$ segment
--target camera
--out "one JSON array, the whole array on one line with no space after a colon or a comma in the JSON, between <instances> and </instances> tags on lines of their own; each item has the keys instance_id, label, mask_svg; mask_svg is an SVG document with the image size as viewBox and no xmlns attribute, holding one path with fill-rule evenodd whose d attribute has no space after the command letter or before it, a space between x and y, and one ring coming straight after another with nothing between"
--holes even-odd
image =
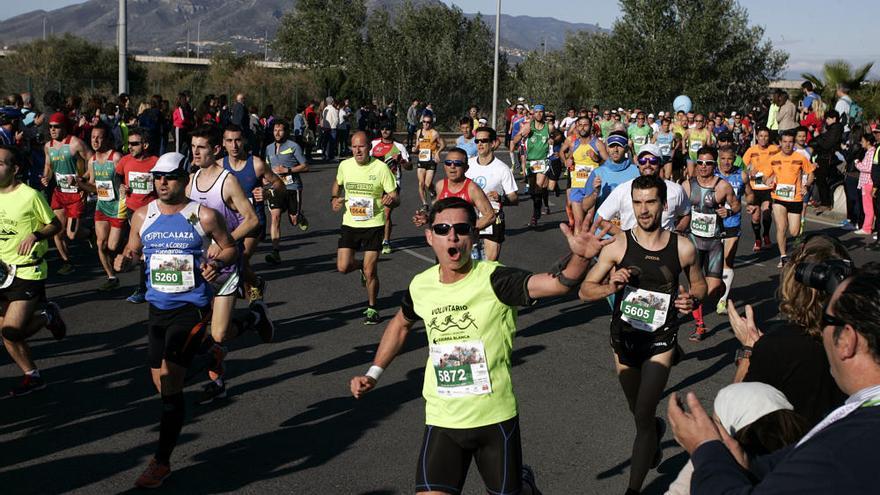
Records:
<instances>
[{"instance_id":1,"label":"camera","mask_svg":"<svg viewBox=\"0 0 880 495\"><path fill-rule=\"evenodd\" d=\"M833 293L837 286L841 282L852 274L854 270L854 266L851 260L836 259L834 260L829 260L818 263L800 263L795 268L795 280L809 287L817 289L829 294Z\"/></svg>"}]
</instances>

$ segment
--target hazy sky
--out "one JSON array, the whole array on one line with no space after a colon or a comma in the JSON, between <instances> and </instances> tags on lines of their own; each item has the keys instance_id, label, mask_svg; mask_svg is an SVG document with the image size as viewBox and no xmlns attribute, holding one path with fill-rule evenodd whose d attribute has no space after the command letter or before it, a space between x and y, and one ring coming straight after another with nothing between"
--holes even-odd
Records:
<instances>
[{"instance_id":1,"label":"hazy sky","mask_svg":"<svg viewBox=\"0 0 880 495\"><path fill-rule=\"evenodd\" d=\"M880 0L847 0L841 3L825 0L799 0L790 4L795 7L783 12L777 4L763 0L739 0L748 11L751 23L765 26L767 36L776 46L790 52L788 73L793 75L801 72L819 70L825 60L843 58L857 66L875 60L874 77L880 77L880 33L875 28L880 19ZM617 2L589 0L555 0L547 2L537 2L533 0L502 0L502 12L511 15L548 16L572 22L594 23L608 29L620 12ZM7 18L35 9L50 10L83 1L79 0L1 0L0 18ZM480 11L486 14L495 14L496 0L442 0L448 4L455 4L466 12Z\"/></svg>"}]
</instances>

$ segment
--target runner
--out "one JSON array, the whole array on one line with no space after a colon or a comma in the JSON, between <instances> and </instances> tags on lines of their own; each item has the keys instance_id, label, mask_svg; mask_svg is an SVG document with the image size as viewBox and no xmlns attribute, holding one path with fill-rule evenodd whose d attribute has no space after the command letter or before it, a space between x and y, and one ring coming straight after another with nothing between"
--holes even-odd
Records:
<instances>
[{"instance_id":1,"label":"runner","mask_svg":"<svg viewBox=\"0 0 880 495\"><path fill-rule=\"evenodd\" d=\"M518 103L516 106L516 113L511 117L510 132L510 138L507 144L509 151L511 164L510 168L512 171L516 169L516 165L521 163L521 147L512 145L512 139L518 135L522 127L523 123L525 123L528 117L523 103Z\"/></svg>"},{"instance_id":2,"label":"runner","mask_svg":"<svg viewBox=\"0 0 880 495\"><path fill-rule=\"evenodd\" d=\"M271 194L264 194L264 183L272 190L271 195L282 196L285 192L285 184L259 157L246 152L243 139L243 131L238 125L230 124L225 129L223 135L223 145L227 155L223 159L223 168L231 173L238 181L248 201L253 205L259 224L255 229L245 235L243 242L243 250L240 254L243 288L249 302L262 299L265 287L265 281L254 273L250 261L265 233L266 222L264 204L265 197Z\"/></svg>"},{"instance_id":3,"label":"runner","mask_svg":"<svg viewBox=\"0 0 880 495\"><path fill-rule=\"evenodd\" d=\"M394 141L393 136L394 129L390 122L384 122L381 126L380 137L372 141L370 155L385 162L396 179L398 196L400 195L402 174L402 168L409 170L412 169L406 147L401 143ZM385 215L384 235L382 243L382 254L391 254L392 250L391 243L392 224L391 215L393 210L392 206L383 206Z\"/></svg>"},{"instance_id":4,"label":"runner","mask_svg":"<svg viewBox=\"0 0 880 495\"><path fill-rule=\"evenodd\" d=\"M557 198L560 194L558 184L563 175L563 163L559 156L559 153L565 139L564 133L558 129L554 129L550 134L550 155L548 159L547 182L547 187L543 196L544 214L548 216L551 212L549 202L549 193L553 191Z\"/></svg>"},{"instance_id":5,"label":"runner","mask_svg":"<svg viewBox=\"0 0 880 495\"><path fill-rule=\"evenodd\" d=\"M128 220L129 228L135 211L156 199L156 195L151 171L159 157L150 154L149 132L142 128L133 128L129 131L128 144L130 154L123 156L117 164L116 174L122 177L123 182L121 187L125 196L126 215ZM146 273L145 268L137 269L139 276L138 288L126 300L131 303L138 304L145 302L146 290ZM123 268L121 264L116 267L120 272Z\"/></svg>"},{"instance_id":6,"label":"runner","mask_svg":"<svg viewBox=\"0 0 880 495\"><path fill-rule=\"evenodd\" d=\"M336 213L345 207L337 253L337 270L344 275L355 270L360 270L362 285L367 288L368 305L364 312L364 325L379 324L380 316L375 306L379 290L379 280L377 270L379 252L385 224L384 207L396 207L399 203L396 180L384 162L369 155L369 137L363 132L357 132L351 136L352 157L341 162L338 167L336 177L332 185L331 208ZM364 260L358 260L355 255L358 249L364 249Z\"/></svg>"},{"instance_id":7,"label":"runner","mask_svg":"<svg viewBox=\"0 0 880 495\"><path fill-rule=\"evenodd\" d=\"M684 144L688 152L687 179L694 177L695 173L694 169L695 163L698 158L698 152L702 147L714 144L714 137L711 131L706 128L706 117L702 114L697 114L693 120L695 126L688 129L684 135Z\"/></svg>"},{"instance_id":8,"label":"runner","mask_svg":"<svg viewBox=\"0 0 880 495\"><path fill-rule=\"evenodd\" d=\"M516 324L516 307L533 305L537 298L564 295L579 284L592 258L612 240L601 241L587 225L577 236L566 224L560 227L568 242L570 254L559 263L554 273L536 274L490 262L471 260L470 251L476 239L476 215L471 205L460 198L448 198L434 203L424 235L440 263L413 278L396 315L386 328L372 365L364 376L352 377L350 386L353 397L360 398L374 389L381 374L401 351L407 335L418 320L425 321L430 357L425 368L423 393L426 403L426 424L416 476L416 489L418 494L460 494L472 460L475 460L488 493L521 494L538 494L532 470L523 464L517 403L511 380L511 353Z\"/></svg>"},{"instance_id":9,"label":"runner","mask_svg":"<svg viewBox=\"0 0 880 495\"><path fill-rule=\"evenodd\" d=\"M459 121L460 125L459 127L462 135L457 138L456 142L456 146L461 149L465 150L469 158L477 155L477 147L474 138L473 130L477 120L469 117L464 117Z\"/></svg>"},{"instance_id":10,"label":"runner","mask_svg":"<svg viewBox=\"0 0 880 495\"><path fill-rule=\"evenodd\" d=\"M742 210L726 216L723 220L724 265L722 277L724 291L719 299L716 309L717 314L727 314L727 302L734 277L734 263L739 239L741 235ZM747 173L743 168L735 166L736 150L731 144L718 149L718 167L715 174L730 184L737 199L742 206L743 198L749 205L753 199ZM733 211L730 204L725 204L725 208Z\"/></svg>"},{"instance_id":11,"label":"runner","mask_svg":"<svg viewBox=\"0 0 880 495\"><path fill-rule=\"evenodd\" d=\"M422 128L417 131L416 144L412 150L417 156L418 163L417 176L419 191L419 195L423 208L427 208L430 198L436 196L433 180L437 165L440 161L439 153L446 146L438 131L433 128L433 116L422 116Z\"/></svg>"},{"instance_id":12,"label":"runner","mask_svg":"<svg viewBox=\"0 0 880 495\"><path fill-rule=\"evenodd\" d=\"M159 158L152 171L159 199L135 211L125 257L136 260L143 252L148 278L147 300L149 304L148 337L148 362L153 383L161 397L163 407L159 427L159 441L156 453L145 470L135 482L135 487L156 488L171 474L170 458L185 420L185 403L182 391L187 370L203 338L211 313L210 307L212 292L210 284L219 277L223 268L235 265L237 252L233 239L225 229L222 214L188 199L185 190L189 179L185 157L178 153L168 153ZM192 149L204 154L202 138L193 137ZM202 133L197 128L194 134Z\"/></svg>"},{"instance_id":13,"label":"runner","mask_svg":"<svg viewBox=\"0 0 880 495\"><path fill-rule=\"evenodd\" d=\"M725 290L723 283L724 261L724 219L739 213L741 206L732 185L716 175L718 153L714 147L705 146L698 150L695 172L696 175L682 185L691 205L690 238L696 247L700 262L701 269L707 284L707 299L716 300ZM695 328L689 337L690 341L699 342L704 338L706 331L703 315L703 307L701 303L695 307L692 313L695 321Z\"/></svg>"},{"instance_id":14,"label":"runner","mask_svg":"<svg viewBox=\"0 0 880 495\"><path fill-rule=\"evenodd\" d=\"M490 261L497 261L500 255L501 246L505 238L505 226L503 206L508 205L513 206L518 204L518 188L512 170L494 155L498 142L496 132L492 127L481 127L476 130L475 139L478 149L478 155L469 159L469 167L465 173L466 177L472 180L483 190L495 212L495 222L479 232L479 238L483 242L484 258Z\"/></svg>"},{"instance_id":15,"label":"runner","mask_svg":"<svg viewBox=\"0 0 880 495\"><path fill-rule=\"evenodd\" d=\"M653 130L650 125L646 125L646 117L644 112L637 112L636 123L628 127L629 147L633 156L638 156L642 146L645 144L652 142Z\"/></svg>"},{"instance_id":16,"label":"runner","mask_svg":"<svg viewBox=\"0 0 880 495\"><path fill-rule=\"evenodd\" d=\"M18 181L16 176L24 164L13 145L0 145L0 222L3 226L0 236L0 301L4 309L0 322L3 344L12 359L23 373L22 382L10 390L9 395L14 397L26 395L45 388L46 384L33 360L26 340L45 326L57 341L66 336L66 326L61 317L58 305L53 302L46 303L45 282L47 275L47 264L44 257L48 247L47 239L61 231L61 223L55 216L41 193ZM39 305L45 304L44 309L37 309Z\"/></svg>"},{"instance_id":17,"label":"runner","mask_svg":"<svg viewBox=\"0 0 880 495\"><path fill-rule=\"evenodd\" d=\"M614 243L601 251L596 265L591 269L578 294L583 301L594 301L614 295L615 301L611 325L611 341L618 377L635 420L636 429L627 494L638 494L648 470L659 465L662 458L660 444L665 428L664 422L655 415L657 405L663 393L671 367L677 360L678 312L689 313L706 293L706 283L700 271L695 246L686 238L660 227L666 196L666 182L654 175L645 175L632 182L632 208L636 213L637 223L634 228L617 234ZM688 291L678 284L681 273L686 273L690 287Z\"/></svg>"},{"instance_id":18,"label":"runner","mask_svg":"<svg viewBox=\"0 0 880 495\"><path fill-rule=\"evenodd\" d=\"M674 140L675 135L670 129L670 119L664 116L661 120L658 132L653 135L650 141L659 147L662 157L662 178L671 180L673 175L673 169L672 160Z\"/></svg>"},{"instance_id":19,"label":"runner","mask_svg":"<svg viewBox=\"0 0 880 495\"><path fill-rule=\"evenodd\" d=\"M513 139L513 146L525 141L526 150L525 155L527 165L528 183L533 205L533 213L528 225L535 228L541 215L541 207L547 184L548 158L550 154L550 146L549 135L553 128L552 124L544 121L544 106L539 104L533 107L534 114L532 120L522 127L520 131Z\"/></svg>"},{"instance_id":20,"label":"runner","mask_svg":"<svg viewBox=\"0 0 880 495\"><path fill-rule=\"evenodd\" d=\"M120 287L114 266L118 255L124 246L124 228L126 224L127 214L125 200L121 186L123 182L122 177L117 171L122 155L111 148L109 129L102 121L91 129L91 143L94 153L88 163L88 185L83 184L83 188L98 195L94 216L94 222L99 260L108 280L97 289L101 291L109 291Z\"/></svg>"},{"instance_id":21,"label":"runner","mask_svg":"<svg viewBox=\"0 0 880 495\"><path fill-rule=\"evenodd\" d=\"M248 200L237 179L216 160L222 150L220 130L210 125L204 124L195 128L190 136L192 163L197 169L186 186L187 197L202 205L216 210L225 219L225 225L237 248L241 253L243 239L259 225L253 206ZM205 348L211 349L212 361L208 369L209 382L204 386L198 404L206 404L226 397L223 361L228 350L221 345L250 330L256 330L264 342L272 342L274 335L274 326L268 316L265 304L260 299L250 302L248 311L244 316L233 318L232 314L240 287L241 265L237 264L222 267L218 276L211 283L213 298L212 302L210 339L206 339ZM213 245L207 254L213 254Z\"/></svg>"},{"instance_id":22,"label":"runner","mask_svg":"<svg viewBox=\"0 0 880 495\"><path fill-rule=\"evenodd\" d=\"M767 183L773 188L772 196L773 200L773 215L776 225L776 236L780 257L777 267L782 269L788 260L787 251L787 236L795 237L799 235L803 210L803 190L811 187L813 182L813 172L816 166L802 154L794 151L795 130L791 129L781 132L779 152L769 156L773 174ZM804 182L803 176L808 177Z\"/></svg>"},{"instance_id":23,"label":"runner","mask_svg":"<svg viewBox=\"0 0 880 495\"><path fill-rule=\"evenodd\" d=\"M265 150L266 163L270 166L271 172L281 178L285 185L286 191L281 194L275 194L274 189L269 191L268 203L271 217L270 232L272 243L272 252L265 257L267 264L280 264L281 215L286 211L290 223L304 231L310 226L303 212L303 184L299 173L309 172L309 167L301 147L289 138L289 124L281 119L274 121L273 130L274 143L268 144Z\"/></svg>"},{"instance_id":24,"label":"runner","mask_svg":"<svg viewBox=\"0 0 880 495\"><path fill-rule=\"evenodd\" d=\"M43 175L41 181L43 186L48 188L54 178L55 187L51 189L51 208L64 229L53 237L56 248L63 264L58 270L59 275L71 274L75 269L69 258L68 240L87 238L89 234L88 229L82 228L80 220L84 212L86 195L80 186L83 182L82 176L85 172L85 166L91 158L91 152L83 141L76 137L67 134L67 118L62 112L56 112L49 119L49 126L50 141L44 146L45 156Z\"/></svg>"},{"instance_id":25,"label":"runner","mask_svg":"<svg viewBox=\"0 0 880 495\"><path fill-rule=\"evenodd\" d=\"M620 184L636 178L640 175L639 169L626 155L628 140L626 133L621 131L614 131L605 140L608 153L608 158L597 168L590 173L585 186L582 208L584 212L589 212L595 207L600 207L613 190Z\"/></svg>"},{"instance_id":26,"label":"runner","mask_svg":"<svg viewBox=\"0 0 880 495\"><path fill-rule=\"evenodd\" d=\"M750 215L755 238L754 253L763 249L769 249L771 243L770 238L770 229L772 221L771 208L771 197L770 192L772 188L767 182L773 173L770 163L769 156L779 151L778 146L770 143L770 131L765 127L759 127L756 134L756 144L750 147L746 152L743 160L747 168L750 181L750 186L753 192L753 202L746 208Z\"/></svg>"},{"instance_id":27,"label":"runner","mask_svg":"<svg viewBox=\"0 0 880 495\"><path fill-rule=\"evenodd\" d=\"M592 120L586 116L580 116L573 127L574 132L570 133L570 138L565 141L559 151L559 156L565 164L569 171L570 185L567 198L573 219L573 224L582 224L585 217L588 212L583 209L582 203L586 195L586 188L587 182L593 171L599 167L599 163L608 157L608 151L603 143L593 132Z\"/></svg>"}]
</instances>

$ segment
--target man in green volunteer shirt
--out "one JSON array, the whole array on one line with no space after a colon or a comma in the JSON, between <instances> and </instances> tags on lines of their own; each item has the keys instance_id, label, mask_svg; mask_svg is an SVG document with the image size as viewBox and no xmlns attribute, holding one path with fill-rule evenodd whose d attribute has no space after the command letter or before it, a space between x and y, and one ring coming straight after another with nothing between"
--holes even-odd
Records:
<instances>
[{"instance_id":1,"label":"man in green volunteer shirt","mask_svg":"<svg viewBox=\"0 0 880 495\"><path fill-rule=\"evenodd\" d=\"M6 307L0 321L3 343L8 353L24 374L22 381L9 392L10 397L21 396L46 387L45 383L31 356L26 340L44 326L59 340L66 335L66 326L61 318L58 306L51 302L47 303L44 310L37 310L37 306L45 302L45 280L47 276L47 264L44 257L48 247L47 239L61 231L61 223L52 211L43 195L16 179L16 174L22 164L15 148L8 145L0 145L0 242L0 302Z\"/></svg>"},{"instance_id":2,"label":"man in green volunteer shirt","mask_svg":"<svg viewBox=\"0 0 880 495\"><path fill-rule=\"evenodd\" d=\"M364 313L364 324L369 325L377 324L380 320L378 312L375 308L379 287L377 264L384 234L385 216L384 207L393 207L399 204L396 179L387 165L381 160L370 156L370 142L365 132L356 132L351 138L351 149L353 157L341 162L338 167L336 178L332 185L331 206L333 211L337 212L344 208L344 213L337 253L337 270L344 274L357 270L361 271L362 284L367 288L368 306ZM355 254L358 249L364 249L364 261L356 259Z\"/></svg>"},{"instance_id":3,"label":"man in green volunteer shirt","mask_svg":"<svg viewBox=\"0 0 880 495\"><path fill-rule=\"evenodd\" d=\"M386 328L373 363L366 375L353 377L350 382L351 393L358 399L374 388L380 375L400 351L410 330L418 320L424 320L429 346L429 360L426 366L423 393L426 403L426 426L417 472L416 489L418 493L461 493L470 463L474 457L489 493L538 494L531 469L522 464L517 402L511 382L511 355L516 324L517 306L530 306L537 298L563 295L580 284L592 258L613 240L601 240L605 232L594 235L590 225L573 229L564 223L559 226L568 241L570 254L558 263L553 273L537 274L503 266L496 262L471 260L471 249L477 238L476 213L471 205L461 198L452 197L437 201L431 209L425 235L439 263L414 277L396 315Z\"/></svg>"},{"instance_id":4,"label":"man in green volunteer shirt","mask_svg":"<svg viewBox=\"0 0 880 495\"><path fill-rule=\"evenodd\" d=\"M633 156L638 156L642 146L645 144L650 143L653 132L653 130L650 126L646 124L646 117L644 112L639 112L636 119L636 123L628 128L629 146Z\"/></svg>"}]
</instances>

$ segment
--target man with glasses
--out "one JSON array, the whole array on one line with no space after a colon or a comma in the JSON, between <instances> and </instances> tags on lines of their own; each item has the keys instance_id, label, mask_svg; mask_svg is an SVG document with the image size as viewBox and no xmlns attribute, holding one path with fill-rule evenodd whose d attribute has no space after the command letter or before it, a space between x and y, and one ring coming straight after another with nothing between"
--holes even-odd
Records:
<instances>
[{"instance_id":1,"label":"man with glasses","mask_svg":"<svg viewBox=\"0 0 880 495\"><path fill-rule=\"evenodd\" d=\"M425 231L426 238L439 263L413 278L396 315L386 328L374 360L365 375L353 377L349 384L353 396L359 399L375 388L382 373L400 352L408 334L419 319L424 321L429 345L429 357L424 376L424 394L426 401L426 424L416 477L416 493L461 493L471 461L475 460L488 492L537 494L533 471L523 464L517 403L511 380L511 354L516 325L516 307L533 305L538 298L562 296L579 285L593 257L612 241L604 241L587 224L577 235L565 224L560 225L570 251L557 265L552 273L536 274L503 266L496 262L473 260L470 255L476 236L477 215L470 203L451 196L432 205Z\"/></svg>"},{"instance_id":2,"label":"man with glasses","mask_svg":"<svg viewBox=\"0 0 880 495\"><path fill-rule=\"evenodd\" d=\"M602 112L602 118L599 124L602 139L606 139L610 133L614 122L611 117L612 111L607 109Z\"/></svg>"},{"instance_id":3,"label":"man with glasses","mask_svg":"<svg viewBox=\"0 0 880 495\"><path fill-rule=\"evenodd\" d=\"M455 197L465 200L474 207L478 214L478 219L475 225L478 231L482 230L495 223L496 214L483 190L471 179L466 177L466 173L469 167L467 153L459 148L453 148L447 154L444 161L444 169L446 177L435 184L438 191L438 200ZM420 210L413 219L415 225L420 228L427 223L428 213Z\"/></svg>"},{"instance_id":4,"label":"man with glasses","mask_svg":"<svg viewBox=\"0 0 880 495\"><path fill-rule=\"evenodd\" d=\"M770 163L773 173L768 183L773 188L771 194L773 201L772 211L776 227L776 236L780 257L777 267L782 268L788 260L787 251L787 238L799 236L803 208L803 191L811 187L813 182L813 172L816 166L801 153L795 153L794 148L795 130L785 130L781 135L779 152L769 156Z\"/></svg>"},{"instance_id":5,"label":"man with glasses","mask_svg":"<svg viewBox=\"0 0 880 495\"><path fill-rule=\"evenodd\" d=\"M628 127L628 134L630 142L629 147L633 156L638 156L642 146L652 141L653 130L651 126L646 124L646 117L644 112L639 112L636 117L636 123Z\"/></svg>"},{"instance_id":6,"label":"man with glasses","mask_svg":"<svg viewBox=\"0 0 880 495\"><path fill-rule=\"evenodd\" d=\"M695 175L682 185L691 206L690 225L690 238L696 247L700 262L700 267L707 283L707 297L715 301L724 290L723 278L724 272L724 220L738 214L741 208L739 200L731 185L716 174L718 151L713 147L704 146L698 151L695 169ZM703 315L703 307L701 303L695 307L692 313L695 321L695 328L688 339L698 343L704 338L706 331Z\"/></svg>"},{"instance_id":7,"label":"man with glasses","mask_svg":"<svg viewBox=\"0 0 880 495\"><path fill-rule=\"evenodd\" d=\"M90 234L87 228L81 228L81 218L85 209L86 194L82 187L86 164L91 158L92 152L81 139L67 134L67 118L62 112L55 112L49 120L50 141L44 145L45 158L43 174L41 181L43 186L48 188L54 180L50 204L53 211L63 227L62 231L53 236L54 242L63 264L58 270L58 275L67 275L75 271L70 259L68 240L87 238Z\"/></svg>"},{"instance_id":8,"label":"man with glasses","mask_svg":"<svg viewBox=\"0 0 880 495\"><path fill-rule=\"evenodd\" d=\"M491 261L497 261L500 255L501 245L505 238L505 227L503 205L518 205L518 188L512 171L507 165L495 156L494 152L498 145L496 131L490 127L481 127L476 130L475 139L478 149L478 155L468 160L468 168L465 175L480 187L486 195L495 213L495 222L479 231L479 238L483 241L484 259Z\"/></svg>"},{"instance_id":9,"label":"man with glasses","mask_svg":"<svg viewBox=\"0 0 880 495\"><path fill-rule=\"evenodd\" d=\"M380 125L380 137L371 142L370 155L386 163L394 176L397 186L398 197L401 189L402 169L412 170L407 149L402 143L394 141L393 134L393 125L386 121ZM390 241L392 232L392 224L391 215L394 208L390 206L384 206L385 219L384 234L382 245L382 254L391 254L392 250Z\"/></svg>"},{"instance_id":10,"label":"man with glasses","mask_svg":"<svg viewBox=\"0 0 880 495\"><path fill-rule=\"evenodd\" d=\"M433 128L434 117L432 113L421 117L422 128L418 130L416 137L416 143L411 150L417 155L417 172L418 190L423 209L427 210L429 200L436 195L433 180L437 165L440 161L439 155L445 144L439 132Z\"/></svg>"},{"instance_id":11,"label":"man with glasses","mask_svg":"<svg viewBox=\"0 0 880 495\"><path fill-rule=\"evenodd\" d=\"M608 152L608 158L599 167L592 171L587 180L582 203L583 212L589 212L595 207L601 207L612 192L619 185L636 178L640 175L638 167L627 157L628 136L622 131L614 131L605 140L606 147Z\"/></svg>"},{"instance_id":12,"label":"man with glasses","mask_svg":"<svg viewBox=\"0 0 880 495\"><path fill-rule=\"evenodd\" d=\"M125 196L125 204L128 222L130 226L135 211L156 199L156 194L152 177L151 170L159 158L151 153L148 138L149 132L142 128L131 128L129 132L128 140L129 154L122 157L117 164L116 173L122 177L122 183L121 187ZM145 302L146 288L146 271L138 268L139 278L138 288L126 300L131 303L138 304Z\"/></svg>"},{"instance_id":13,"label":"man with glasses","mask_svg":"<svg viewBox=\"0 0 880 495\"><path fill-rule=\"evenodd\" d=\"M138 488L157 488L170 474L170 458L185 420L185 403L182 391L187 371L204 337L211 313L212 282L218 278L223 268L234 265L237 258L237 249L220 213L189 199L185 191L190 178L186 168L186 158L178 153L168 153L160 157L151 171L158 199L137 210L134 214L126 254L127 259L136 259L144 254L148 281L146 299L149 303L148 338L148 360L152 381L160 395L163 404L159 426L159 442L155 455L135 483Z\"/></svg>"},{"instance_id":14,"label":"man with glasses","mask_svg":"<svg viewBox=\"0 0 880 495\"><path fill-rule=\"evenodd\" d=\"M381 160L370 156L368 136L363 132L357 132L351 136L352 157L340 162L331 191L331 207L334 212L344 211L337 253L337 270L345 275L357 269L361 275L361 282L367 291L367 308L363 311L365 325L379 324L380 316L375 306L379 290L379 280L377 271L378 259L385 228L385 207L396 207L399 203L396 179L388 166ZM356 252L362 249L364 253L363 261L356 258Z\"/></svg>"},{"instance_id":15,"label":"man with glasses","mask_svg":"<svg viewBox=\"0 0 880 495\"><path fill-rule=\"evenodd\" d=\"M874 452L880 440L880 295L880 271L874 263L839 283L821 317L821 340L830 365L830 372L840 389L849 396L843 405L833 411L796 443L765 456L749 459L739 444L707 414L694 393L687 393L685 410L682 400L674 393L669 397L668 416L676 440L690 455L694 465L691 490L694 495L728 493L871 494L876 492L878 477Z\"/></svg>"},{"instance_id":16,"label":"man with glasses","mask_svg":"<svg viewBox=\"0 0 880 495\"><path fill-rule=\"evenodd\" d=\"M529 189L533 204L533 213L528 225L535 228L541 215L541 208L544 197L547 193L546 187L548 182L549 157L551 152L550 133L553 129L553 122L545 122L545 107L539 104L533 107L534 115L532 121L527 121L513 140L514 146L524 142L526 147L525 156Z\"/></svg>"}]
</instances>

